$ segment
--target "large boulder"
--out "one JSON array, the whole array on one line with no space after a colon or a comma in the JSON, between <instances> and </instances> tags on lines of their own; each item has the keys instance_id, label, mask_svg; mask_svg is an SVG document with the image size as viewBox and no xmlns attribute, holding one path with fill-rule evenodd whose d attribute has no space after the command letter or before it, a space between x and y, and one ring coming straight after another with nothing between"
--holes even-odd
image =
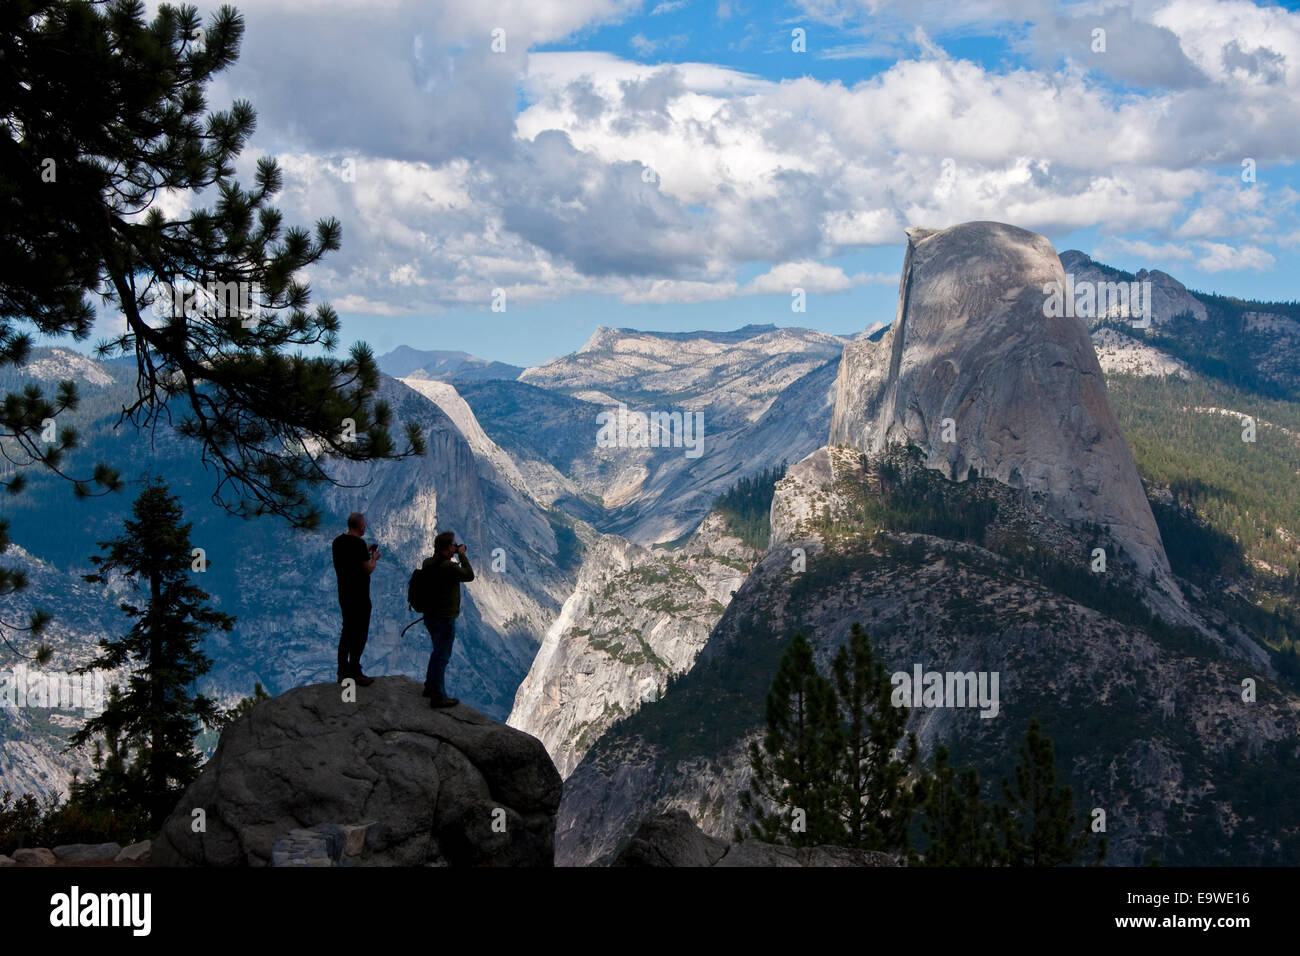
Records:
<instances>
[{"instance_id":1,"label":"large boulder","mask_svg":"<svg viewBox=\"0 0 1300 956\"><path fill-rule=\"evenodd\" d=\"M19 866L52 866L56 864L57 860L53 852L47 848L23 848L13 851L12 860Z\"/></svg>"},{"instance_id":2,"label":"large boulder","mask_svg":"<svg viewBox=\"0 0 1300 956\"><path fill-rule=\"evenodd\" d=\"M613 865L619 867L709 867L714 865L727 853L727 842L704 834L684 810L674 810L644 820L622 852L615 858Z\"/></svg>"},{"instance_id":3,"label":"large boulder","mask_svg":"<svg viewBox=\"0 0 1300 956\"><path fill-rule=\"evenodd\" d=\"M148 839L130 845L122 849L115 859L115 863L127 865L149 864L152 860L151 853L152 844Z\"/></svg>"},{"instance_id":4,"label":"large boulder","mask_svg":"<svg viewBox=\"0 0 1300 956\"><path fill-rule=\"evenodd\" d=\"M100 844L69 844L54 847L52 851L60 864L68 865L75 864L110 863L114 861L123 849L118 843L113 842Z\"/></svg>"},{"instance_id":5,"label":"large boulder","mask_svg":"<svg viewBox=\"0 0 1300 956\"><path fill-rule=\"evenodd\" d=\"M1153 571L1170 593L1177 595L1159 533L1130 452L1108 402L1103 375L1084 321L1049 307L1049 288L1064 289L1065 271L1049 239L1025 230L996 222L970 222L942 230L909 229L896 321L878 341L858 340L846 348L838 376L830 442L874 452L897 440L922 448L929 466L962 481L973 466L981 476L1043 494L1051 511L1066 521L1095 523L1107 529L1144 577Z\"/></svg>"},{"instance_id":6,"label":"large boulder","mask_svg":"<svg viewBox=\"0 0 1300 956\"><path fill-rule=\"evenodd\" d=\"M406 677L386 677L355 691L355 702L349 702L337 683L301 687L259 704L224 730L215 754L179 802L152 847L153 865L263 866L272 863L274 847L293 832L334 824L345 834L364 827L364 837L348 861L355 865L552 865L555 822L562 780L538 739L492 720L463 705L435 711L421 695L421 684Z\"/></svg>"}]
</instances>

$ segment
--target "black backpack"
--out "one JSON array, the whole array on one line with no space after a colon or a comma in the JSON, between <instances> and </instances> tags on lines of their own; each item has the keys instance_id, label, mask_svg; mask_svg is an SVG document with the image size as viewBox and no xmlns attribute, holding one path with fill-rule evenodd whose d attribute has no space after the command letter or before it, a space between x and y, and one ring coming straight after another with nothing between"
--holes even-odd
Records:
<instances>
[{"instance_id":1,"label":"black backpack","mask_svg":"<svg viewBox=\"0 0 1300 956\"><path fill-rule=\"evenodd\" d=\"M408 582L407 599L409 608L416 613L424 613L424 606L425 590L423 582L424 572L422 567L417 567L412 573Z\"/></svg>"}]
</instances>

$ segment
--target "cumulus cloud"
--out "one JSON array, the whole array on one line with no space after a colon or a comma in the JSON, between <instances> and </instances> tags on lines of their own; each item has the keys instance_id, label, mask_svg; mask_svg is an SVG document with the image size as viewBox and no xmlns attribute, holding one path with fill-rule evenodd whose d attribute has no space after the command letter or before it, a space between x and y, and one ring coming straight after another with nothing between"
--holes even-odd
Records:
<instances>
[{"instance_id":1,"label":"cumulus cloud","mask_svg":"<svg viewBox=\"0 0 1300 956\"><path fill-rule=\"evenodd\" d=\"M259 133L240 169L247 174L259 148L278 155L287 177L281 204L291 222L335 214L344 222L344 248L313 271L313 283L342 308L382 314L489 302L496 287L520 301L605 293L629 302L698 302L743 295L787 293L792 286L833 294L879 277L850 276L824 260L872 246L900 244L906 225L945 226L972 219L998 219L1049 233L1101 226L1123 252L1195 263L1208 271L1269 269L1275 261L1258 236L1295 234L1295 193L1270 181L1266 171L1299 158L1300 15L1239 1L1192 0L1091 7L1024 0L898 4L890 0L806 0L807 17L848 30L867 21L898 24L901 60L854 85L805 77L777 82L709 63L644 64L606 52L530 52L642 8L635 0L511 0L507 3L334 0L249 0L239 6L249 23L241 61L208 97L214 108L243 95L259 110ZM996 23L1039 67L991 69L944 53L943 38ZM1107 51L1097 63L1090 45L1092 23L1107 30ZM1260 182L1245 186L1237 174L1246 156L1259 163ZM643 56L664 41L639 32L629 42ZM750 283L737 278L752 262L769 268ZM645 12L665 16L678 7L668 0ZM501 53L491 48L494 30L503 30Z\"/></svg>"},{"instance_id":2,"label":"cumulus cloud","mask_svg":"<svg viewBox=\"0 0 1300 956\"><path fill-rule=\"evenodd\" d=\"M784 263L774 267L768 272L754 279L750 284L750 289L756 293L789 293L796 288L801 288L808 292L842 292L851 288L852 282L841 268L809 260Z\"/></svg>"},{"instance_id":3,"label":"cumulus cloud","mask_svg":"<svg viewBox=\"0 0 1300 956\"><path fill-rule=\"evenodd\" d=\"M1197 266L1204 271L1212 273L1227 271L1249 270L1262 272L1271 269L1275 264L1276 260L1274 256L1257 246L1251 245L1236 247L1221 243L1199 242L1204 254L1197 262Z\"/></svg>"}]
</instances>

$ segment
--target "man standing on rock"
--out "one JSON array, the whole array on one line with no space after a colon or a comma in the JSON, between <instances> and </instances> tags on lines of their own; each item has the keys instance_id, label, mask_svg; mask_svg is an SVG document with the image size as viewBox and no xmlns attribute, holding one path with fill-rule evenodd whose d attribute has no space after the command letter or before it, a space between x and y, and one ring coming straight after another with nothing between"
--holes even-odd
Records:
<instances>
[{"instance_id":1,"label":"man standing on rock","mask_svg":"<svg viewBox=\"0 0 1300 956\"><path fill-rule=\"evenodd\" d=\"M456 706L459 701L446 695L445 674L454 642L454 625L460 609L462 582L474 581L474 573L466 555L467 549L463 543L456 543L453 531L438 533L434 541L434 555L422 562L422 580L425 591L424 609L426 626L432 640L432 650L426 673L424 695L429 697L433 708Z\"/></svg>"},{"instance_id":2,"label":"man standing on rock","mask_svg":"<svg viewBox=\"0 0 1300 956\"><path fill-rule=\"evenodd\" d=\"M338 598L342 616L342 628L338 649L338 679L340 683L348 678L354 679L358 686L368 686L374 681L362 672L361 657L367 642L371 610L369 581L380 555L378 545L367 546L363 536L366 530L366 520L362 513L352 513L347 520L347 531L334 539L332 545L333 562L337 578Z\"/></svg>"}]
</instances>

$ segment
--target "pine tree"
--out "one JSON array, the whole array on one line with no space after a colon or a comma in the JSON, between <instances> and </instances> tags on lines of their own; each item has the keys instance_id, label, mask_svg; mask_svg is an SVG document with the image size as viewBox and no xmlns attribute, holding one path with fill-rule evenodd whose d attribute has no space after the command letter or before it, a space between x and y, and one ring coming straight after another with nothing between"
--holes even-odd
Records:
<instances>
[{"instance_id":1,"label":"pine tree","mask_svg":"<svg viewBox=\"0 0 1300 956\"><path fill-rule=\"evenodd\" d=\"M217 476L213 499L236 514L280 514L298 527L315 528L321 518L309 490L335 479L326 467L329 458L365 461L424 453L424 441L415 423L405 425L407 447L399 453L389 433L391 410L376 397L380 377L371 350L359 342L344 360L333 358L340 326L337 314L326 304L309 313L310 289L295 276L341 244L341 227L334 218L317 222L314 236L302 227L287 228L269 201L283 186L275 160L260 158L251 191L234 180L234 161L256 126L251 104L237 100L227 111L207 112L204 89L237 60L245 24L235 9L225 5L204 26L194 6L162 4L149 23L141 0L8 0L0 6L0 281L0 365L22 366L30 356L34 333L49 340L89 338L96 316L92 295L124 319L124 332L98 348L101 356L130 355L137 370L137 395L121 417L144 429L173 419ZM32 465L71 481L76 495L106 494L121 487L119 473L104 462L80 477L67 470L66 456L79 444L75 428L53 424L79 404L75 382L62 380L51 397L35 382L0 399L0 454L18 470ZM23 624L0 620L0 638L19 656L8 635L24 631L38 637L49 616L38 610ZM155 200L165 194L216 200L178 216L166 215ZM24 590L27 580L20 569L0 568L0 597ZM13 494L21 490L26 477L21 469L1 484ZM43 663L51 653L42 643L32 656ZM9 545L0 518L0 554Z\"/></svg>"},{"instance_id":2,"label":"pine tree","mask_svg":"<svg viewBox=\"0 0 1300 956\"><path fill-rule=\"evenodd\" d=\"M909 734L900 752L909 710L891 705L892 685L883 664L874 658L869 637L859 624L854 623L848 644L840 648L833 662L834 684L845 732L838 792L838 810L846 836L835 842L860 849L888 851L906 849L916 795L907 781L919 752L915 736Z\"/></svg>"},{"instance_id":3,"label":"pine tree","mask_svg":"<svg viewBox=\"0 0 1300 956\"><path fill-rule=\"evenodd\" d=\"M321 517L309 490L334 479L325 466L329 458L365 461L422 453L424 445L416 423L406 425L407 448L399 453L389 433L391 410L376 397L380 377L370 348L358 343L346 359L332 358L341 324L328 304L309 312L310 289L297 275L340 247L341 224L322 218L312 231L286 225L269 200L282 188L282 175L273 158L260 158L251 190L234 180L234 164L256 126L251 104L238 100L226 111L207 112L205 89L237 60L245 24L235 9L225 5L204 26L194 6L162 4L148 23L141 0L12 0L0 6L0 354L0 364L22 364L31 350L31 331L52 338L87 339L96 314L89 297L97 294L124 322L122 334L100 346L101 356L130 355L137 370L137 395L121 417L142 428L175 418L180 433L197 441L202 459L218 475L214 499L238 514L278 513L300 527L315 527ZM64 445L43 442L44 420L75 406L75 389L63 382L53 403L35 385L4 399L0 429L6 453L51 463ZM176 216L165 213L156 200L165 193L210 203Z\"/></svg>"},{"instance_id":4,"label":"pine tree","mask_svg":"<svg viewBox=\"0 0 1300 956\"><path fill-rule=\"evenodd\" d=\"M81 670L131 668L124 691L111 697L102 714L88 721L70 740L76 747L101 734L109 743L110 757L78 792L81 799L94 805L110 797L137 801L155 828L160 825L182 789L198 776L200 757L193 745L201 723L214 727L221 715L213 700L193 692L195 681L209 670L211 663L200 647L205 634L214 629L230 631L235 619L205 606L209 596L191 582L191 524L183 523L180 504L161 481L149 481L135 502L132 519L124 521L124 535L100 545L104 553L90 558L98 571L84 576L87 581L107 584L111 574L120 574L146 595L143 607L123 601L120 609L135 622L127 636L100 640L101 655ZM135 752L129 763L128 749Z\"/></svg>"},{"instance_id":5,"label":"pine tree","mask_svg":"<svg viewBox=\"0 0 1300 956\"><path fill-rule=\"evenodd\" d=\"M130 821L129 826L137 829L150 830L149 787L146 773L144 748L133 749L128 741L123 738L122 727L126 714L121 704L121 691L112 686L98 731L103 736L95 740L91 761L92 774L88 780L81 780L75 772L69 790L68 808L82 815L102 819L110 813Z\"/></svg>"},{"instance_id":6,"label":"pine tree","mask_svg":"<svg viewBox=\"0 0 1300 956\"><path fill-rule=\"evenodd\" d=\"M999 807L997 815L1002 837L1002 853L1010 866L1049 867L1075 863L1090 840L1091 834L1086 824L1082 825L1076 820L1072 789L1068 786L1058 786L1052 741L1043 735L1038 720L1034 718L1019 749L1019 761L1014 771L1015 787L1005 778L1001 781L1005 805ZM1104 860L1107 842L1103 836L1098 843L1096 862Z\"/></svg>"},{"instance_id":7,"label":"pine tree","mask_svg":"<svg viewBox=\"0 0 1300 956\"><path fill-rule=\"evenodd\" d=\"M927 842L923 865L939 866L989 867L1001 863L993 808L981 798L979 775L972 768L959 772L950 764L950 752L940 744L934 754L934 767L926 783L920 829Z\"/></svg>"},{"instance_id":8,"label":"pine tree","mask_svg":"<svg viewBox=\"0 0 1300 956\"><path fill-rule=\"evenodd\" d=\"M751 816L750 835L768 842L804 846L837 843L844 835L837 813L842 802L836 791L836 776L844 742L833 685L816 670L812 646L803 635L797 633L782 657L766 699L766 731L761 748L758 742L750 743L749 760L753 773L749 790L741 794L741 807Z\"/></svg>"}]
</instances>

